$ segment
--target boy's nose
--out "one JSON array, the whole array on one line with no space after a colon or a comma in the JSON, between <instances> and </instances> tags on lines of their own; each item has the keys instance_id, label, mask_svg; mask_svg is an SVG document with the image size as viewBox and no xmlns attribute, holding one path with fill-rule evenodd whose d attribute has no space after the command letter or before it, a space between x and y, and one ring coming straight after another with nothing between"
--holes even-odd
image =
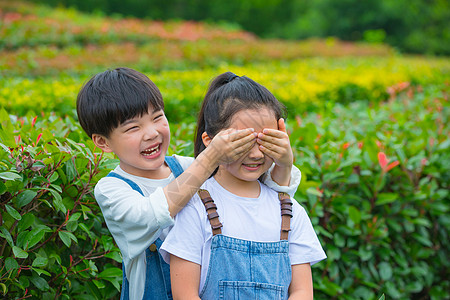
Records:
<instances>
[{"instance_id":1,"label":"boy's nose","mask_svg":"<svg viewBox=\"0 0 450 300\"><path fill-rule=\"evenodd\" d=\"M152 126L149 126L145 128L144 139L147 140L151 140L156 138L159 134L157 130Z\"/></svg>"}]
</instances>

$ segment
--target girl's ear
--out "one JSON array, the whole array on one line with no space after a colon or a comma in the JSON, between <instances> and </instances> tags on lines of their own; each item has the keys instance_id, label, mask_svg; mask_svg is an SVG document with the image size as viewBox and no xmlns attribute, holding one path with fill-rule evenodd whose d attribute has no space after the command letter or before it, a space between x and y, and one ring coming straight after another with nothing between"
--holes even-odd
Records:
<instances>
[{"instance_id":1,"label":"girl's ear","mask_svg":"<svg viewBox=\"0 0 450 300\"><path fill-rule=\"evenodd\" d=\"M205 147L209 147L208 146L210 143L212 139L213 138L210 138L206 132L203 132L202 137L203 145L204 143Z\"/></svg>"},{"instance_id":2,"label":"girl's ear","mask_svg":"<svg viewBox=\"0 0 450 300\"><path fill-rule=\"evenodd\" d=\"M108 143L108 139L102 135L98 134L93 134L92 137L93 143L99 148L103 151L108 153L113 151L110 147Z\"/></svg>"}]
</instances>

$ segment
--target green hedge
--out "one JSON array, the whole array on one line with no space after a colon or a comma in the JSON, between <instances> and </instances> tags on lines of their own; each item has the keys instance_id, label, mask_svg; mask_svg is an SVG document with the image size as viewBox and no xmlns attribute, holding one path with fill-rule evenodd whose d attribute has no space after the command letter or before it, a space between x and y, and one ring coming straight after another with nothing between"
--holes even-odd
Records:
<instances>
[{"instance_id":1,"label":"green hedge","mask_svg":"<svg viewBox=\"0 0 450 300\"><path fill-rule=\"evenodd\" d=\"M448 86L426 86L423 91L411 87L398 95L393 93L390 101L376 105L363 101L345 105L330 105L318 113L300 115L288 122L296 163L303 172L303 179L295 198L305 206L328 255L328 259L313 267L315 299L376 299L384 293L390 299L447 299L450 295L448 250L450 246L448 233L450 222L448 207L450 172L450 155ZM102 299L118 297L121 280L120 254L105 226L100 209L93 198L92 189L96 182L118 163L112 156L99 154L74 120L53 115L15 117L2 110L0 114L0 294L9 299L31 297L35 299ZM172 138L170 151L191 156L194 123L171 125Z\"/></svg>"},{"instance_id":2,"label":"green hedge","mask_svg":"<svg viewBox=\"0 0 450 300\"><path fill-rule=\"evenodd\" d=\"M334 297L341 299L373 299L382 291L391 299L447 299L450 295L448 250L450 246L449 228L450 148L449 124L450 108L448 104L449 86L428 86L425 90L411 88L381 105L354 102L347 106L335 105L321 113L299 117L292 128L291 140L295 153L296 163L303 171L303 179L296 198L307 207L326 249L329 258L314 271L316 298L323 299Z\"/></svg>"}]
</instances>

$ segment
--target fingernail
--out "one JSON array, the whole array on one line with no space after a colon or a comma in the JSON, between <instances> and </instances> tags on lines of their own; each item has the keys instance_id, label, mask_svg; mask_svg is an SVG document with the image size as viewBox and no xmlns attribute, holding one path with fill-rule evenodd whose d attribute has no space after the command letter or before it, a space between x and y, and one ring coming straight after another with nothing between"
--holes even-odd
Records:
<instances>
[{"instance_id":1,"label":"fingernail","mask_svg":"<svg viewBox=\"0 0 450 300\"><path fill-rule=\"evenodd\" d=\"M263 133L267 133L269 131L267 129L263 129Z\"/></svg>"}]
</instances>

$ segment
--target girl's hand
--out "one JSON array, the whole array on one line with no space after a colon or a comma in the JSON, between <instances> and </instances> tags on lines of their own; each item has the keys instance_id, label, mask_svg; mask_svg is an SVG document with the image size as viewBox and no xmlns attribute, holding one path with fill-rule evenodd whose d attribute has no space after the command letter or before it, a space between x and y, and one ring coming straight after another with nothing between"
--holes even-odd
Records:
<instances>
[{"instance_id":1,"label":"girl's hand","mask_svg":"<svg viewBox=\"0 0 450 300\"><path fill-rule=\"evenodd\" d=\"M279 130L271 129L264 129L263 132L258 134L257 142L261 151L273 159L276 165L283 168L291 168L293 163L293 154L290 143L289 137L286 130L286 126L283 118L278 120L278 126Z\"/></svg>"},{"instance_id":2,"label":"girl's hand","mask_svg":"<svg viewBox=\"0 0 450 300\"><path fill-rule=\"evenodd\" d=\"M207 150L210 151L211 155L214 155L219 165L222 164L232 163L249 152L255 144L257 135L252 127L247 129L240 130L232 129L227 129L219 132L213 139L209 141L209 145L207 146ZM204 139L205 142L205 136Z\"/></svg>"}]
</instances>

